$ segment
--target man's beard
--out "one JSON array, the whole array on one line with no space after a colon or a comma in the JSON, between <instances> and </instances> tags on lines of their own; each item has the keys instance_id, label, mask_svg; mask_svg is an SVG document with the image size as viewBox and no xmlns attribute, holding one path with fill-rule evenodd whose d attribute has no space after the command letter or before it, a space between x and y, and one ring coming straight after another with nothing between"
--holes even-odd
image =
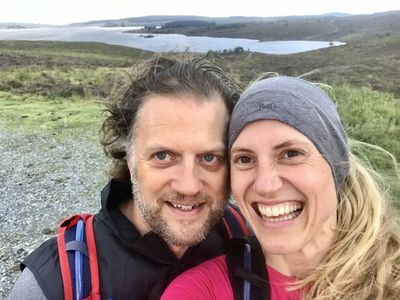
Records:
<instances>
[{"instance_id":1,"label":"man's beard","mask_svg":"<svg viewBox=\"0 0 400 300\"><path fill-rule=\"evenodd\" d=\"M197 203L205 203L202 205L210 205L210 211L206 219L196 220L183 220L179 221L179 229L173 228L169 226L166 220L162 218L161 209L164 205L169 205L165 202L170 202L178 204L185 204L184 199L188 197L172 191L170 192L163 192L155 199L144 199L141 192L140 186L135 176L132 176L132 189L134 201L137 201L139 209L144 219L152 230L155 233L163 239L167 244L177 246L193 246L204 240L213 227L215 226L222 217L228 200L225 194L222 199L213 199L208 195L200 194L196 196ZM196 227L192 227L196 224L202 222Z\"/></svg>"}]
</instances>

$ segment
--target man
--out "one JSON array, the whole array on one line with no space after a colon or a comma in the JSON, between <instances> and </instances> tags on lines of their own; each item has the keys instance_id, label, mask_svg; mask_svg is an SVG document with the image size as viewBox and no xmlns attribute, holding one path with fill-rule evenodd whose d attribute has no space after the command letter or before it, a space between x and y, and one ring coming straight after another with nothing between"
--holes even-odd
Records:
<instances>
[{"instance_id":1,"label":"man","mask_svg":"<svg viewBox=\"0 0 400 300\"><path fill-rule=\"evenodd\" d=\"M94 228L100 276L101 299L158 299L170 281L183 271L207 259L222 254L227 237L220 220L227 202L228 192L227 183L228 173L225 138L229 115L239 87L233 80L218 68L200 59L174 59L159 57L133 70L127 83L121 85L114 91L107 108L109 114L100 131L100 140L105 152L113 161L110 173L113 179L102 191L102 209L94 218ZM63 288L56 239L46 242L27 257L23 264L25 268L10 294L9 299L63 299Z\"/></svg>"}]
</instances>

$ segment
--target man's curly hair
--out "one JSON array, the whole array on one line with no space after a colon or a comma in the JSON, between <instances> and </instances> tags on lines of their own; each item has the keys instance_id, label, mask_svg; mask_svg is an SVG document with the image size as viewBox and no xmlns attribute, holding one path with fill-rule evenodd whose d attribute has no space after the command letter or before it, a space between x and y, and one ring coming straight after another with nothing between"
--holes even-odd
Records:
<instances>
[{"instance_id":1,"label":"man's curly hair","mask_svg":"<svg viewBox=\"0 0 400 300\"><path fill-rule=\"evenodd\" d=\"M113 160L108 175L123 181L130 181L130 175L126 159L127 148L134 138L135 125L141 108L150 95L174 95L178 96L195 95L198 101L211 101L216 96L220 96L223 100L230 115L234 104L238 98L243 86L220 67L205 58L193 58L186 53L180 57L174 57L158 56L135 66L127 72L123 80L117 81L111 94L106 103L106 110L108 114L99 131L100 142L106 155Z\"/></svg>"}]
</instances>

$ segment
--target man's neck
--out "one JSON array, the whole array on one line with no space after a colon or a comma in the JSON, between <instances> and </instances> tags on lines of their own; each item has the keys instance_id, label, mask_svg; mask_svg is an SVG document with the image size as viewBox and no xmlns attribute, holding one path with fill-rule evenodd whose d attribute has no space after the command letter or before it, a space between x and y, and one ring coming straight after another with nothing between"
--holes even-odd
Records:
<instances>
[{"instance_id":1,"label":"man's neck","mask_svg":"<svg viewBox=\"0 0 400 300\"><path fill-rule=\"evenodd\" d=\"M170 250L174 253L177 258L181 259L187 250L188 248L188 246L179 246L171 245L167 243Z\"/></svg>"},{"instance_id":2,"label":"man's neck","mask_svg":"<svg viewBox=\"0 0 400 300\"><path fill-rule=\"evenodd\" d=\"M141 236L143 236L153 230L147 223L144 219L135 201L132 199L128 201L123 203L119 207L120 211L124 214L137 229ZM170 249L175 255L177 258L181 258L184 254L188 248L188 246L178 246L167 243L167 244Z\"/></svg>"},{"instance_id":3,"label":"man's neck","mask_svg":"<svg viewBox=\"0 0 400 300\"><path fill-rule=\"evenodd\" d=\"M120 211L125 215L136 228L140 234L142 236L143 236L152 230L144 219L139 210L133 199L130 200L123 203L119 206Z\"/></svg>"}]
</instances>

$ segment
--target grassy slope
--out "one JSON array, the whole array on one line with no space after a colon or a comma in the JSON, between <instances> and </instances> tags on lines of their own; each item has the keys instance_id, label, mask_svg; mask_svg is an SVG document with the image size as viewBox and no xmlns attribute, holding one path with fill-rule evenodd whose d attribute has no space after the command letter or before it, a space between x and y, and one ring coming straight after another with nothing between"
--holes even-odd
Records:
<instances>
[{"instance_id":1,"label":"grassy slope","mask_svg":"<svg viewBox=\"0 0 400 300\"><path fill-rule=\"evenodd\" d=\"M96 133L102 118L98 113L102 107L98 101L104 98L110 90L115 73L153 54L148 52L130 48L93 43L33 42L22 42L2 41L0 47L0 127L9 130L38 130L59 135L77 130L81 132L88 130ZM368 142L376 143L394 153L397 159L400 160L400 85L398 73L400 66L400 56L397 50L400 39L392 36L381 38L375 38L367 42L291 55L265 55L253 53L229 54L216 54L215 59L224 65L244 81L249 81L262 72L272 71L287 75L298 75L309 73L305 78L326 83L335 87L340 112L350 136ZM376 153L369 153L368 156L378 168L388 169L387 161L382 161ZM393 184L396 195L400 195L399 185L397 181Z\"/></svg>"},{"instance_id":2,"label":"grassy slope","mask_svg":"<svg viewBox=\"0 0 400 300\"><path fill-rule=\"evenodd\" d=\"M217 25L199 28L193 27L158 29L143 32L157 32L180 33L190 35L196 35L222 37L251 38L264 41L281 40L339 40L345 42L356 42L368 40L376 37L390 35L399 35L400 21L400 11L392 11L392 12L342 17L320 16L282 17L272 21Z\"/></svg>"},{"instance_id":3,"label":"grassy slope","mask_svg":"<svg viewBox=\"0 0 400 300\"><path fill-rule=\"evenodd\" d=\"M30 41L0 41L0 91L7 91L15 93L26 93L54 97L69 97L73 96L88 97L106 97L112 85L114 74L118 69L130 66L139 60L149 57L153 53L136 49L97 43L38 42Z\"/></svg>"},{"instance_id":4,"label":"grassy slope","mask_svg":"<svg viewBox=\"0 0 400 300\"><path fill-rule=\"evenodd\" d=\"M297 76L308 74L307 78L311 80L324 82L330 84L349 84L353 86L368 86L376 90L394 93L400 96L400 76L398 76L400 68L400 53L398 50L400 43L400 37L388 37L372 39L368 42L358 43L353 43L342 46L316 50L302 53L287 55L268 55L255 53L227 54L216 54L226 60L232 70L236 70L242 80L249 81L262 72L276 72L281 74Z\"/></svg>"},{"instance_id":5,"label":"grassy slope","mask_svg":"<svg viewBox=\"0 0 400 300\"><path fill-rule=\"evenodd\" d=\"M400 162L400 98L396 98L390 94L374 91L367 87L357 88L346 86L334 86L334 92L338 110L349 137L358 141L369 143L374 145L378 145L392 153L398 162ZM400 184L399 179L400 174L396 175L396 171L391 157L387 155L380 150L368 147L356 147L353 151L368 161L374 169L384 174L390 186L391 192L395 195L400 207ZM396 165L400 168L400 164Z\"/></svg>"},{"instance_id":6,"label":"grassy slope","mask_svg":"<svg viewBox=\"0 0 400 300\"><path fill-rule=\"evenodd\" d=\"M5 92L0 92L0 127L12 131L36 131L51 134L56 133L58 134L71 129L83 132L89 130L93 132L97 131L101 123L103 106L100 101L92 100L84 100L74 97L62 100L50 99L47 97L27 94L17 95Z\"/></svg>"},{"instance_id":7,"label":"grassy slope","mask_svg":"<svg viewBox=\"0 0 400 300\"><path fill-rule=\"evenodd\" d=\"M346 46L337 47L290 55L268 55L243 53L240 57L225 58L233 62L232 68L239 70L241 78L248 81L261 72L273 71L289 75L299 75L310 72L314 72L310 79L335 84L342 84L346 83L357 86L369 86L374 89L394 93L400 96L400 55L398 50L400 43L400 11L391 11L393 12L341 17L324 16L304 17L286 17L278 18L274 21L218 25L201 28L188 27L184 28L168 29L168 31L192 35L198 35L222 37L251 38L267 41L274 40L315 40L338 41L347 42Z\"/></svg>"}]
</instances>

